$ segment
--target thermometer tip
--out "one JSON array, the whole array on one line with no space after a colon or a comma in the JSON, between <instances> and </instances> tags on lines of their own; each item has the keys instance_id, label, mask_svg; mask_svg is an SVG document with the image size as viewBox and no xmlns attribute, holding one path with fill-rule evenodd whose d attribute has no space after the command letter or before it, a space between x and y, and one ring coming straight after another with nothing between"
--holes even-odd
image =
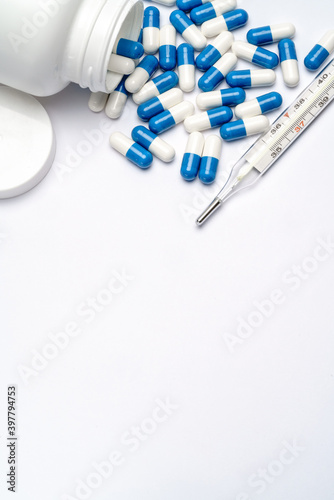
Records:
<instances>
[{"instance_id":1,"label":"thermometer tip","mask_svg":"<svg viewBox=\"0 0 334 500\"><path fill-rule=\"evenodd\" d=\"M212 202L198 218L196 222L198 226L201 226L221 205L221 200L220 200L217 198L215 198Z\"/></svg>"}]
</instances>

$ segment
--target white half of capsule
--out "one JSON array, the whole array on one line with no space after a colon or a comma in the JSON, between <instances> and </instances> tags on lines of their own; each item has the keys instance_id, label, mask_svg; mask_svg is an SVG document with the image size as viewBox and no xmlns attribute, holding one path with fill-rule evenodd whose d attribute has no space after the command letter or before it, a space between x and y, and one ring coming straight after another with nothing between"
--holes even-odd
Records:
<instances>
[{"instance_id":1,"label":"white half of capsule","mask_svg":"<svg viewBox=\"0 0 334 500\"><path fill-rule=\"evenodd\" d=\"M132 97L134 102L138 105L139 105L155 97L159 96L159 92L157 87L154 83L153 81L148 81L142 88L139 92L133 94Z\"/></svg>"},{"instance_id":2,"label":"white half of capsule","mask_svg":"<svg viewBox=\"0 0 334 500\"><path fill-rule=\"evenodd\" d=\"M106 88L109 93L115 90L115 89L121 81L123 77L123 75L121 74L109 71L107 72L106 81Z\"/></svg>"},{"instance_id":3,"label":"white half of capsule","mask_svg":"<svg viewBox=\"0 0 334 500\"><path fill-rule=\"evenodd\" d=\"M185 151L185 155L187 153L194 154L200 156L202 156L205 140L203 134L197 131L190 133L187 143Z\"/></svg>"},{"instance_id":4,"label":"white half of capsule","mask_svg":"<svg viewBox=\"0 0 334 500\"><path fill-rule=\"evenodd\" d=\"M169 24L167 24L160 29L160 46L169 45L177 46L176 45L176 30L173 25Z\"/></svg>"},{"instance_id":5,"label":"white half of capsule","mask_svg":"<svg viewBox=\"0 0 334 500\"><path fill-rule=\"evenodd\" d=\"M221 57L213 66L214 67L218 69L224 76L224 77L236 66L237 62L237 58L235 54L231 53L227 53Z\"/></svg>"},{"instance_id":6,"label":"white half of capsule","mask_svg":"<svg viewBox=\"0 0 334 500\"><path fill-rule=\"evenodd\" d=\"M120 132L114 132L110 137L110 146L124 156L126 156L126 155L128 151L135 143L134 141L122 133Z\"/></svg>"},{"instance_id":7,"label":"white half of capsule","mask_svg":"<svg viewBox=\"0 0 334 500\"><path fill-rule=\"evenodd\" d=\"M110 71L124 75L128 75L132 73L135 69L135 63L132 59L122 56L114 54L112 54L109 61L108 66L108 71Z\"/></svg>"},{"instance_id":8,"label":"white half of capsule","mask_svg":"<svg viewBox=\"0 0 334 500\"><path fill-rule=\"evenodd\" d=\"M223 16L220 16L213 19L206 21L202 24L201 31L204 36L208 38L210 38L214 37L218 35L222 32L224 31L228 31L228 28Z\"/></svg>"},{"instance_id":9,"label":"white half of capsule","mask_svg":"<svg viewBox=\"0 0 334 500\"><path fill-rule=\"evenodd\" d=\"M151 144L148 149L151 153L162 161L168 163L172 161L175 157L175 149L169 144L165 141L159 137L156 137Z\"/></svg>"},{"instance_id":10,"label":"white half of capsule","mask_svg":"<svg viewBox=\"0 0 334 500\"><path fill-rule=\"evenodd\" d=\"M141 67L137 67L133 73L125 80L125 87L128 92L133 93L138 93L143 87L146 84L150 77L148 73L145 69Z\"/></svg>"},{"instance_id":11,"label":"white half of capsule","mask_svg":"<svg viewBox=\"0 0 334 500\"><path fill-rule=\"evenodd\" d=\"M216 91L206 92L203 92L197 95L196 102L199 109L206 111L216 107L222 106L222 99L220 90Z\"/></svg>"},{"instance_id":12,"label":"white half of capsule","mask_svg":"<svg viewBox=\"0 0 334 500\"><path fill-rule=\"evenodd\" d=\"M143 43L144 49L146 54L154 54L158 51L160 44L160 29L156 27L148 27L143 29Z\"/></svg>"},{"instance_id":13,"label":"white half of capsule","mask_svg":"<svg viewBox=\"0 0 334 500\"><path fill-rule=\"evenodd\" d=\"M275 83L276 79L276 75L274 71L270 69L261 69L259 70L251 70L251 79L252 87L267 86L273 85Z\"/></svg>"},{"instance_id":14,"label":"white half of capsule","mask_svg":"<svg viewBox=\"0 0 334 500\"><path fill-rule=\"evenodd\" d=\"M207 40L203 33L193 24L192 24L183 31L182 36L190 45L192 45L195 50L200 51L201 51L205 48L207 44Z\"/></svg>"},{"instance_id":15,"label":"white half of capsule","mask_svg":"<svg viewBox=\"0 0 334 500\"><path fill-rule=\"evenodd\" d=\"M281 66L283 77L283 79L285 83L288 87L293 87L297 86L300 80L299 68L298 61L295 59L290 59L281 62Z\"/></svg>"},{"instance_id":16,"label":"white half of capsule","mask_svg":"<svg viewBox=\"0 0 334 500\"><path fill-rule=\"evenodd\" d=\"M160 95L159 94L158 100L159 98L161 105L166 109L164 110L169 109L178 104L182 102L183 100L184 95L181 89L174 88Z\"/></svg>"},{"instance_id":17,"label":"white half of capsule","mask_svg":"<svg viewBox=\"0 0 334 500\"><path fill-rule=\"evenodd\" d=\"M127 101L128 96L122 92L117 91L113 91L110 95L105 109L105 112L108 117L112 119L116 119L120 117L122 114Z\"/></svg>"},{"instance_id":18,"label":"white half of capsule","mask_svg":"<svg viewBox=\"0 0 334 500\"><path fill-rule=\"evenodd\" d=\"M213 0L212 2L212 6L215 10L216 16L219 16L225 13L235 9L237 5L237 1L235 0Z\"/></svg>"},{"instance_id":19,"label":"white half of capsule","mask_svg":"<svg viewBox=\"0 0 334 500\"><path fill-rule=\"evenodd\" d=\"M252 117L260 115L262 115L262 111L259 103L257 99L252 99L252 100L240 104L235 107L235 116L241 119L248 117Z\"/></svg>"},{"instance_id":20,"label":"white half of capsule","mask_svg":"<svg viewBox=\"0 0 334 500\"><path fill-rule=\"evenodd\" d=\"M189 101L184 101L169 109L169 111L172 115L176 124L178 124L182 122L189 116L194 114L195 109L193 104Z\"/></svg>"},{"instance_id":21,"label":"white half of capsule","mask_svg":"<svg viewBox=\"0 0 334 500\"><path fill-rule=\"evenodd\" d=\"M318 43L320 45L326 49L330 54L334 51L334 30L330 30L324 35Z\"/></svg>"},{"instance_id":22,"label":"white half of capsule","mask_svg":"<svg viewBox=\"0 0 334 500\"><path fill-rule=\"evenodd\" d=\"M266 116L262 115L258 116L252 117L248 117L243 120L247 135L247 136L259 134L263 132L268 128L270 124L269 120Z\"/></svg>"},{"instance_id":23,"label":"white half of capsule","mask_svg":"<svg viewBox=\"0 0 334 500\"><path fill-rule=\"evenodd\" d=\"M279 41L285 38L293 38L295 34L296 31L295 26L291 23L280 23L282 24L272 25L270 26L271 34L272 34L273 42Z\"/></svg>"},{"instance_id":24,"label":"white half of capsule","mask_svg":"<svg viewBox=\"0 0 334 500\"><path fill-rule=\"evenodd\" d=\"M226 32L223 32L219 35L217 37L211 44L213 46L219 51L221 55L224 55L231 47L234 41L234 37L232 33L228 31L224 31Z\"/></svg>"},{"instance_id":25,"label":"white half of capsule","mask_svg":"<svg viewBox=\"0 0 334 500\"><path fill-rule=\"evenodd\" d=\"M181 89L185 92L192 92L194 89L196 84L195 73L195 65L191 64L187 64L179 66L178 67L179 81L179 85Z\"/></svg>"},{"instance_id":26,"label":"white half of capsule","mask_svg":"<svg viewBox=\"0 0 334 500\"><path fill-rule=\"evenodd\" d=\"M232 50L235 55L239 58L247 61L252 62L254 54L258 48L258 47L249 43L241 41L237 41L232 44Z\"/></svg>"},{"instance_id":27,"label":"white half of capsule","mask_svg":"<svg viewBox=\"0 0 334 500\"><path fill-rule=\"evenodd\" d=\"M92 92L89 99L88 105L90 110L96 113L101 112L105 107L109 94L102 92Z\"/></svg>"},{"instance_id":28,"label":"white half of capsule","mask_svg":"<svg viewBox=\"0 0 334 500\"><path fill-rule=\"evenodd\" d=\"M185 128L188 133L191 133L196 131L200 132L201 131L207 130L212 128L209 117L207 112L203 112L203 113L196 114L188 117L185 119L184 124Z\"/></svg>"},{"instance_id":29,"label":"white half of capsule","mask_svg":"<svg viewBox=\"0 0 334 500\"><path fill-rule=\"evenodd\" d=\"M216 135L209 135L205 140L205 142L203 150L202 157L210 157L215 158L218 160L220 160L222 145L222 139Z\"/></svg>"}]
</instances>

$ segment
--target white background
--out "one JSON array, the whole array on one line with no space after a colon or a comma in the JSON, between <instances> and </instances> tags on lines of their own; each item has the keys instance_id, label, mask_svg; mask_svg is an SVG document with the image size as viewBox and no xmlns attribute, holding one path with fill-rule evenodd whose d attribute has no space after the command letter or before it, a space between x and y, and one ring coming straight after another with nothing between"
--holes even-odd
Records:
<instances>
[{"instance_id":1,"label":"white background","mask_svg":"<svg viewBox=\"0 0 334 500\"><path fill-rule=\"evenodd\" d=\"M311 259L320 240L334 239L333 163L332 159L333 111L330 106L255 188L233 198L202 228L195 227L195 218L220 189L225 173L253 141L224 144L219 177L214 187L205 187L197 180L189 185L180 177L179 170L187 135L181 125L163 136L177 148L177 158L170 166L156 160L150 169L142 172L109 148L108 141L110 131L129 131L138 122L131 99L121 121L108 121L109 133L103 132L103 142L61 176L60 165L66 165L68 152L79 148L87 132L100 128L105 114L94 115L87 108L89 92L72 85L58 95L41 100L53 122L58 144L55 166L39 186L23 197L1 202L1 388L0 399L1 468L0 499L14 498L6 489L6 385L18 385L18 500L52 500L80 498L75 492L78 479L85 482L94 471L93 463L106 461L114 450L122 454L122 463L87 497L96 500L255 500L332 500L334 495L333 312L334 252L318 263ZM250 12L249 25L233 33L242 40L249 28L288 20L297 26L296 45L300 60L301 84L295 89L285 88L279 68L274 89L282 92L286 107L314 77L301 63L308 50L333 24L334 4L326 0L307 2L244 0L238 4ZM41 353L50 342L49 334L63 332L69 322L76 322L82 332L44 366L23 381L21 367L32 367L35 349ZM116 270L134 278L88 323L78 315L78 307L105 288ZM268 300L275 289L279 289L284 303L272 306L269 318L263 318L245 340L237 336L238 323L256 311L255 302ZM123 435L143 423L152 431L134 452L122 440ZM166 397L175 407L154 430L147 420ZM305 265L304 278L291 281L295 265ZM239 339L240 343L228 349L227 333ZM252 89L248 99L272 89ZM167 22L170 9L161 7L163 22ZM264 468L268 477L254 484ZM283 450L297 444L294 455ZM250 66L239 61L238 69Z\"/></svg>"}]
</instances>

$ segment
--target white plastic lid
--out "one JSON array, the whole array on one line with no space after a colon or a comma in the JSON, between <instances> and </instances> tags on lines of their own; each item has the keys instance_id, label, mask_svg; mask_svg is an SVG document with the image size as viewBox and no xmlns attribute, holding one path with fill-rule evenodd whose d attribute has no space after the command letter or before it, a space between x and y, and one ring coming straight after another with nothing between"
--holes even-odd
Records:
<instances>
[{"instance_id":1,"label":"white plastic lid","mask_svg":"<svg viewBox=\"0 0 334 500\"><path fill-rule=\"evenodd\" d=\"M43 179L50 169L54 160L56 148L54 133L50 119L44 107L32 96L8 87L0 86L0 199L11 198L22 194L33 188Z\"/></svg>"}]
</instances>

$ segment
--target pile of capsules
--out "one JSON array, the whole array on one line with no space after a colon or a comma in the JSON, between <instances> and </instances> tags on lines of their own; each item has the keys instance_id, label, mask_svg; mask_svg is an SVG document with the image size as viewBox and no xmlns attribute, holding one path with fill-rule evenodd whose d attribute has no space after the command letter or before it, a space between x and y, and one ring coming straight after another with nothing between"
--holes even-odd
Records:
<instances>
[{"instance_id":1,"label":"pile of capsules","mask_svg":"<svg viewBox=\"0 0 334 500\"><path fill-rule=\"evenodd\" d=\"M280 63L285 84L291 88L299 84L299 72L295 44L291 39L295 33L294 25L287 23L250 29L247 34L247 41L235 41L232 31L245 25L248 20L247 11L237 8L237 0L156 0L157 3L169 6L177 5L178 10L173 10L170 15L170 23L160 28L160 11L154 6L147 7L144 12L143 28L138 42L122 39L117 42L108 67L107 85L110 95L100 92L91 94L89 105L93 111L105 111L110 118L115 119L122 115L129 93L138 107L137 113L140 119L148 123L148 127L138 126L132 130L131 139L120 132L113 133L110 138L111 146L139 167L145 169L153 163L153 155L165 162L171 162L175 156L175 149L158 136L183 121L189 136L181 168L181 176L189 182L198 177L205 184L211 184L215 179L221 154L222 140L231 141L264 132L269 126L269 120L264 114L282 106L282 96L276 92L270 92L247 102L244 88L272 86L276 79L274 70ZM325 34L305 58L305 66L310 70L317 70L334 49L334 29ZM193 92L196 83L195 67L203 73L197 84L201 92L197 97L196 103L201 112L196 115L193 103L184 100L184 92ZM238 58L252 63L262 68L234 71ZM206 139L201 132L220 126L220 135L209 135ZM278 42L278 55L260 46ZM185 42L176 47L176 32L182 36ZM225 79L229 88L216 90ZM162 75L151 79L160 66ZM235 107L234 114L237 119L232 121L233 113L230 107ZM208 38L217 37L209 44ZM195 51L200 53L195 57ZM158 51L159 59L155 55Z\"/></svg>"}]
</instances>

